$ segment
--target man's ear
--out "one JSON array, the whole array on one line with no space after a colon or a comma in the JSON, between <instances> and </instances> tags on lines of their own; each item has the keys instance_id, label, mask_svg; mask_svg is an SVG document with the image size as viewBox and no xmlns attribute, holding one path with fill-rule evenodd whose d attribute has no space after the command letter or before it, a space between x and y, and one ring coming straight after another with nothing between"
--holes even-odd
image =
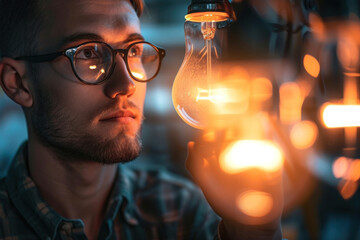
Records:
<instances>
[{"instance_id":1,"label":"man's ear","mask_svg":"<svg viewBox=\"0 0 360 240\"><path fill-rule=\"evenodd\" d=\"M3 58L0 62L0 84L3 90L7 95L10 98L15 102L24 107L31 107L33 103L33 98L32 93L29 87L28 78L24 78L28 74L25 74L26 70L25 64L10 58Z\"/></svg>"}]
</instances>

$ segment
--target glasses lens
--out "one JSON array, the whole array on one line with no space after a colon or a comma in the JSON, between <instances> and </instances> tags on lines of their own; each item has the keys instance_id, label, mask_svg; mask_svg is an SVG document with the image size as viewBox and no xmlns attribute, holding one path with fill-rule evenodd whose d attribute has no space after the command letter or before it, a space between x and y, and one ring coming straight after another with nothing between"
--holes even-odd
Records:
<instances>
[{"instance_id":1,"label":"glasses lens","mask_svg":"<svg viewBox=\"0 0 360 240\"><path fill-rule=\"evenodd\" d=\"M112 63L112 52L110 48L106 45L101 43L89 43L81 46L77 49L73 59L74 68L79 78L85 82L90 83L96 83L100 82L106 78L109 73L111 69Z\"/></svg>"},{"instance_id":2,"label":"glasses lens","mask_svg":"<svg viewBox=\"0 0 360 240\"><path fill-rule=\"evenodd\" d=\"M128 66L131 73L134 78L139 81L146 81L153 78L157 74L160 63L160 57L158 52L156 48L151 45L147 43L137 43L132 46L129 50L127 58Z\"/></svg>"}]
</instances>

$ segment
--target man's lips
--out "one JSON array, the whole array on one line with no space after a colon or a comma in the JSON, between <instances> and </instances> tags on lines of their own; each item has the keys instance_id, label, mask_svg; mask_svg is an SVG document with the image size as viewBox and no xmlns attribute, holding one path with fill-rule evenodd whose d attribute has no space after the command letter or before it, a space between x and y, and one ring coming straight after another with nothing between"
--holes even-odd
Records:
<instances>
[{"instance_id":1,"label":"man's lips","mask_svg":"<svg viewBox=\"0 0 360 240\"><path fill-rule=\"evenodd\" d=\"M126 123L137 119L137 115L135 112L128 110L124 110L126 111L118 111L111 113L108 114L101 118L100 121L118 121Z\"/></svg>"}]
</instances>

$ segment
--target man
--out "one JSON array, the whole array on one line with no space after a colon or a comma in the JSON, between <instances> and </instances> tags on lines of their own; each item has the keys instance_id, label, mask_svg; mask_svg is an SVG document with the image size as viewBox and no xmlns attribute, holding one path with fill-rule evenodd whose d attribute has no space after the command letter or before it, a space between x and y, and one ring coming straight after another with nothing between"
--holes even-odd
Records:
<instances>
[{"instance_id":1,"label":"man","mask_svg":"<svg viewBox=\"0 0 360 240\"><path fill-rule=\"evenodd\" d=\"M247 239L263 237L267 239L279 238L279 226L261 229L241 228L245 226L225 220L219 226L219 219L196 188L188 182L163 172L153 171L144 172L128 168L125 163L138 157L141 146L139 136L147 81L155 77L166 52L144 41L140 31L139 19L143 6L142 0L103 0L55 1L1 0L1 58L0 69L1 85L5 93L15 102L22 106L26 117L29 137L28 142L21 146L6 177L0 184L0 239L211 239L219 237L237 239L237 234L247 234Z\"/></svg>"}]
</instances>

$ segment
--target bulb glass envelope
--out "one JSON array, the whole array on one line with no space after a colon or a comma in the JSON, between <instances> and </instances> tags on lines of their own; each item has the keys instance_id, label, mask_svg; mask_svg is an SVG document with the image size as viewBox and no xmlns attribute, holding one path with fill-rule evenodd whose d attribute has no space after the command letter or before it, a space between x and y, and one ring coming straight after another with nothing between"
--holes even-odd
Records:
<instances>
[{"instance_id":1,"label":"bulb glass envelope","mask_svg":"<svg viewBox=\"0 0 360 240\"><path fill-rule=\"evenodd\" d=\"M254 61L252 62L240 62L218 63L213 68L213 72L211 82L207 82L205 76L202 82L194 78L200 75L199 71L189 71L196 68L193 63L186 67L188 71L179 71L180 77L183 77L184 84L187 88L184 87L182 103L188 102L189 110L189 115L199 115L199 119L204 120L203 125L210 128L219 128L237 126L243 119L260 114L265 115L276 115L279 108L279 85L287 80L282 76L284 68L291 69L291 65L281 61ZM251 122L246 125L250 126Z\"/></svg>"},{"instance_id":2,"label":"bulb glass envelope","mask_svg":"<svg viewBox=\"0 0 360 240\"><path fill-rule=\"evenodd\" d=\"M173 103L176 110L180 117L188 124L193 127L202 129L208 126L209 120L208 112L210 111L209 104L201 99L207 98L211 98L209 93L216 78L214 69L220 62L224 34L226 30L223 28L219 30L218 25L222 22L210 21L201 22L195 21L186 21L184 25L185 33L185 54L183 62L177 74L173 84L172 93ZM193 13L192 15L196 15L199 13Z\"/></svg>"}]
</instances>

